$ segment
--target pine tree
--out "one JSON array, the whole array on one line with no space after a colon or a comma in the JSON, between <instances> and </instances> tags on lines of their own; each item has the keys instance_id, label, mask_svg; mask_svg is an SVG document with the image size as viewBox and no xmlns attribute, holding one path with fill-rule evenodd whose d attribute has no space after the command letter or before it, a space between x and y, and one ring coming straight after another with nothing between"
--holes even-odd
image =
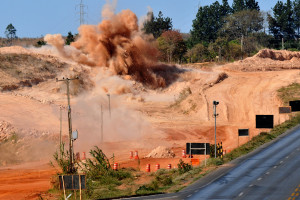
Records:
<instances>
[{"instance_id":1,"label":"pine tree","mask_svg":"<svg viewBox=\"0 0 300 200\"><path fill-rule=\"evenodd\" d=\"M223 17L228 15L232 13L232 8L229 6L228 1L229 0L222 0L221 13L221 14Z\"/></svg>"},{"instance_id":2,"label":"pine tree","mask_svg":"<svg viewBox=\"0 0 300 200\"><path fill-rule=\"evenodd\" d=\"M143 31L145 31L145 33L152 34L153 34L154 37L157 38L165 31L173 29L172 28L172 19L168 17L166 17L164 18L162 13L163 12L159 11L158 17L154 17L153 12L148 12L148 18L149 20L144 23L144 26Z\"/></svg>"},{"instance_id":3,"label":"pine tree","mask_svg":"<svg viewBox=\"0 0 300 200\"><path fill-rule=\"evenodd\" d=\"M72 33L70 32L68 32L68 35L65 42L66 45L70 45L72 41L73 43L75 41L75 39Z\"/></svg>"},{"instance_id":4,"label":"pine tree","mask_svg":"<svg viewBox=\"0 0 300 200\"><path fill-rule=\"evenodd\" d=\"M295 28L297 31L298 36L299 38L300 30L300 0L295 0L294 3L294 16L293 14Z\"/></svg>"},{"instance_id":5,"label":"pine tree","mask_svg":"<svg viewBox=\"0 0 300 200\"><path fill-rule=\"evenodd\" d=\"M291 1L292 0L287 0L286 4L285 5L286 10L285 15L285 22L283 28L284 35L288 36L286 37L289 38L294 38L295 34L295 25L293 15L293 5Z\"/></svg>"},{"instance_id":6,"label":"pine tree","mask_svg":"<svg viewBox=\"0 0 300 200\"><path fill-rule=\"evenodd\" d=\"M217 1L209 6L200 7L197 13L196 17L197 18L193 20L193 23L191 33L191 38L190 40L192 44L192 46L198 43L203 42L207 43L212 42L216 39L218 35L217 34L220 28L223 26L224 22L224 16L227 12L231 12L229 11L225 11L223 7L223 6L220 5L218 1Z\"/></svg>"},{"instance_id":7,"label":"pine tree","mask_svg":"<svg viewBox=\"0 0 300 200\"><path fill-rule=\"evenodd\" d=\"M246 9L251 10L255 10L260 11L260 6L259 8L258 2L257 2L254 0L245 0Z\"/></svg>"},{"instance_id":8,"label":"pine tree","mask_svg":"<svg viewBox=\"0 0 300 200\"><path fill-rule=\"evenodd\" d=\"M7 38L10 45L12 45L12 40L16 38L17 38L16 33L17 30L15 28L12 24L12 23L8 25L5 31L5 34Z\"/></svg>"},{"instance_id":9,"label":"pine tree","mask_svg":"<svg viewBox=\"0 0 300 200\"><path fill-rule=\"evenodd\" d=\"M233 3L232 8L234 13L237 12L239 12L246 9L245 1L243 0L233 0Z\"/></svg>"},{"instance_id":10,"label":"pine tree","mask_svg":"<svg viewBox=\"0 0 300 200\"><path fill-rule=\"evenodd\" d=\"M278 1L272 10L273 10L273 16L269 15L268 14L269 28L270 32L274 35L275 38L282 38L290 39L295 37L295 32L294 28L296 27L295 24L293 16L294 16L293 7L293 5L290 0L286 0L288 1L284 4L282 1Z\"/></svg>"}]
</instances>

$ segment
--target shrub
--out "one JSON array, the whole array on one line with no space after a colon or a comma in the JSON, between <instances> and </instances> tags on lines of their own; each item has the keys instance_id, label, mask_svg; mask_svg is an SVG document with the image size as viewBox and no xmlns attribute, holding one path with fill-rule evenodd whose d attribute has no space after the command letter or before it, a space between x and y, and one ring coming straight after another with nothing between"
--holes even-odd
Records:
<instances>
[{"instance_id":1,"label":"shrub","mask_svg":"<svg viewBox=\"0 0 300 200\"><path fill-rule=\"evenodd\" d=\"M71 169L70 156L69 151L66 151L65 153L64 146L64 142L60 151L61 152L58 152L56 151L53 156L55 161L61 170L62 172L62 174L75 173L77 172L77 168L73 167L73 169ZM51 160L50 163L53 167L55 167Z\"/></svg>"},{"instance_id":2,"label":"shrub","mask_svg":"<svg viewBox=\"0 0 300 200\"><path fill-rule=\"evenodd\" d=\"M190 164L186 163L184 163L184 160L183 162L181 158L178 164L178 166L179 174L183 174L191 170L192 168L192 166Z\"/></svg>"}]
</instances>

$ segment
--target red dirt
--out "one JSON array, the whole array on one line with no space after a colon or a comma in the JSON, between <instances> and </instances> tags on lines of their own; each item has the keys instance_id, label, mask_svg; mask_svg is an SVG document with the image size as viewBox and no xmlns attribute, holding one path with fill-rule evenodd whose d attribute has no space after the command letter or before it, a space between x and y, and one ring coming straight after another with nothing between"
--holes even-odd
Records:
<instances>
[{"instance_id":1,"label":"red dirt","mask_svg":"<svg viewBox=\"0 0 300 200\"><path fill-rule=\"evenodd\" d=\"M48 165L48 164L37 162L35 163L30 163L9 167L4 167L0 168L0 199L6 200L27 199L25 200L37 199L41 193L47 191L50 187L50 182L51 176L55 174L55 170Z\"/></svg>"}]
</instances>

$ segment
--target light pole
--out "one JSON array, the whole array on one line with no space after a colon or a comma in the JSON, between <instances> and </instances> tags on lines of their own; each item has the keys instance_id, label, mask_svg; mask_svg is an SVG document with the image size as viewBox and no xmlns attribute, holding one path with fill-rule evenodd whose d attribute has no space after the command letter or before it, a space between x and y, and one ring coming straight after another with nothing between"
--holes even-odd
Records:
<instances>
[{"instance_id":1,"label":"light pole","mask_svg":"<svg viewBox=\"0 0 300 200\"><path fill-rule=\"evenodd\" d=\"M108 95L109 108L109 115L111 119L111 112L110 99L110 94L108 92L107 97Z\"/></svg>"},{"instance_id":2,"label":"light pole","mask_svg":"<svg viewBox=\"0 0 300 200\"><path fill-rule=\"evenodd\" d=\"M216 157L216 119L218 115L216 112L216 108L219 103L218 101L213 101L214 114L215 120L215 159Z\"/></svg>"}]
</instances>

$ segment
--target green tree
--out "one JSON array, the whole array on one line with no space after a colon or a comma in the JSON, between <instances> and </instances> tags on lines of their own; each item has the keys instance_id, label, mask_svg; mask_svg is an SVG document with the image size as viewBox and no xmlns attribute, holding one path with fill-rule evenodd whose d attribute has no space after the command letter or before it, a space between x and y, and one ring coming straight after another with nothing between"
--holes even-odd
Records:
<instances>
[{"instance_id":1,"label":"green tree","mask_svg":"<svg viewBox=\"0 0 300 200\"><path fill-rule=\"evenodd\" d=\"M12 24L11 22L6 28L5 32L6 38L7 36L8 41L10 44L11 46L13 39L17 38L16 33L17 30L15 28Z\"/></svg>"},{"instance_id":2,"label":"green tree","mask_svg":"<svg viewBox=\"0 0 300 200\"><path fill-rule=\"evenodd\" d=\"M257 2L254 0L245 0L246 9L251 10L255 10L260 11L260 6L259 8L258 2Z\"/></svg>"},{"instance_id":3,"label":"green tree","mask_svg":"<svg viewBox=\"0 0 300 200\"><path fill-rule=\"evenodd\" d=\"M209 43L213 41L218 37L216 33L217 33L222 26L224 22L224 17L230 13L230 7L227 7L226 4L227 1L222 1L226 3L225 4L226 9L216 1L216 2L212 4L209 6L199 7L196 17L193 21L190 40L193 46L194 45L198 43L203 42Z\"/></svg>"},{"instance_id":4,"label":"green tree","mask_svg":"<svg viewBox=\"0 0 300 200\"><path fill-rule=\"evenodd\" d=\"M154 17L153 12L149 12L147 13L148 17L149 20L144 23L144 26L143 31L148 34L153 34L154 37L157 38L165 31L173 29L172 28L172 19L168 17L163 17L163 15L161 11L159 11L158 17Z\"/></svg>"},{"instance_id":5,"label":"green tree","mask_svg":"<svg viewBox=\"0 0 300 200\"><path fill-rule=\"evenodd\" d=\"M255 10L260 11L260 6L259 8L258 2L257 2L254 0L234 0L233 3L232 8L233 6L233 11L234 13L239 12L245 10Z\"/></svg>"},{"instance_id":6,"label":"green tree","mask_svg":"<svg viewBox=\"0 0 300 200\"><path fill-rule=\"evenodd\" d=\"M70 32L68 32L68 35L65 42L66 45L70 45L72 41L73 43L75 40L74 35Z\"/></svg>"},{"instance_id":7,"label":"green tree","mask_svg":"<svg viewBox=\"0 0 300 200\"><path fill-rule=\"evenodd\" d=\"M234 13L237 12L239 12L246 9L245 0L233 0L233 3L232 8Z\"/></svg>"},{"instance_id":8,"label":"green tree","mask_svg":"<svg viewBox=\"0 0 300 200\"><path fill-rule=\"evenodd\" d=\"M232 13L232 9L229 4L228 1L229 0L222 0L221 13L222 16L226 16Z\"/></svg>"},{"instance_id":9,"label":"green tree","mask_svg":"<svg viewBox=\"0 0 300 200\"><path fill-rule=\"evenodd\" d=\"M297 32L299 38L300 30L300 0L295 0L294 3L294 16L295 28Z\"/></svg>"},{"instance_id":10,"label":"green tree","mask_svg":"<svg viewBox=\"0 0 300 200\"><path fill-rule=\"evenodd\" d=\"M242 36L246 37L253 33L259 32L263 29L263 25L264 21L263 15L261 12L254 10L243 10L245 11L238 12L231 15L226 18L226 25L225 23L221 30L221 36L222 34L224 38L225 37L229 38L229 40L233 40L239 38L243 37Z\"/></svg>"},{"instance_id":11,"label":"green tree","mask_svg":"<svg viewBox=\"0 0 300 200\"><path fill-rule=\"evenodd\" d=\"M36 46L39 47L40 47L47 44L44 40L39 40L38 42L37 40Z\"/></svg>"},{"instance_id":12,"label":"green tree","mask_svg":"<svg viewBox=\"0 0 300 200\"><path fill-rule=\"evenodd\" d=\"M291 39L295 37L295 25L293 15L294 17L293 6L293 5L290 0L286 0L288 1L284 4L282 1L278 1L272 10L273 10L273 16L269 14L268 15L269 29L270 33L274 35L275 38L282 38Z\"/></svg>"},{"instance_id":13,"label":"green tree","mask_svg":"<svg viewBox=\"0 0 300 200\"><path fill-rule=\"evenodd\" d=\"M181 61L186 51L186 46L181 34L180 33L178 30L170 30L165 32L156 40L158 41L159 49L162 53L162 60L170 62L174 62Z\"/></svg>"},{"instance_id":14,"label":"green tree","mask_svg":"<svg viewBox=\"0 0 300 200\"><path fill-rule=\"evenodd\" d=\"M223 61L225 59L229 60L228 59L226 56L229 56L227 55L228 47L228 43L227 38L218 37L214 43L210 43L208 47L209 52L212 57L216 58L217 55L218 57L217 61Z\"/></svg>"},{"instance_id":15,"label":"green tree","mask_svg":"<svg viewBox=\"0 0 300 200\"><path fill-rule=\"evenodd\" d=\"M210 59L210 52L209 52L207 47L200 43L198 43L192 48L187 51L185 55L187 58L188 62L194 63L197 62L202 62L209 61Z\"/></svg>"}]
</instances>

